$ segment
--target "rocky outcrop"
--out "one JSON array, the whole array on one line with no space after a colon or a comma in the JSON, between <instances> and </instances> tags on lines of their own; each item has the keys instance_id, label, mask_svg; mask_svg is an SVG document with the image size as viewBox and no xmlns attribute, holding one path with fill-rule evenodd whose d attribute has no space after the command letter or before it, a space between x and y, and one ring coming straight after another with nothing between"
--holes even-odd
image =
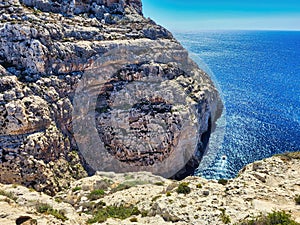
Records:
<instances>
[{"instance_id":1,"label":"rocky outcrop","mask_svg":"<svg viewBox=\"0 0 300 225\"><path fill-rule=\"evenodd\" d=\"M39 224L61 224L62 220L50 214L36 213L41 202L49 204L48 208L52 208L64 214L67 219L63 224L83 224L87 221L92 222L95 214L99 222L104 218L102 212L107 208L118 209L122 206L126 207L131 205L136 207L134 214L123 220L109 217L105 224L200 224L204 225L243 224L241 221L250 220L259 215L282 210L291 215L292 219L300 223L300 207L294 199L300 195L299 152L298 158L287 156L274 157L248 165L240 172L238 177L228 181L219 182L198 177L188 177L181 182L169 180L144 172L120 174L100 172L93 176L76 181L71 184L71 189L61 192L52 198L20 186L8 185L0 185L0 224L15 224L16 219L23 218L31 219ZM190 193L178 193L178 185L186 182L190 189ZM125 215L115 212L114 217L121 217Z\"/></svg>"},{"instance_id":2,"label":"rocky outcrop","mask_svg":"<svg viewBox=\"0 0 300 225\"><path fill-rule=\"evenodd\" d=\"M68 0L51 1L45 0L20 0L20 2L30 7L34 7L42 11L49 12L60 13L67 16L79 15L83 13L88 13L92 16L94 16L98 19L104 19L105 14L110 14L114 16L121 16L125 14L125 7L129 6L133 9L139 14L142 15L142 2L139 0L86 0L88 1Z\"/></svg>"},{"instance_id":3,"label":"rocky outcrop","mask_svg":"<svg viewBox=\"0 0 300 225\"><path fill-rule=\"evenodd\" d=\"M144 170L166 177L173 177L181 178L191 173L199 163L208 143L209 136L222 110L222 105L218 93L209 77L189 59L187 51L174 39L169 31L142 16L142 4L140 0L98 1L9 0L0 3L0 176L0 182L20 184L53 194L68 186L72 180L81 178L97 170L123 172Z\"/></svg>"}]
</instances>

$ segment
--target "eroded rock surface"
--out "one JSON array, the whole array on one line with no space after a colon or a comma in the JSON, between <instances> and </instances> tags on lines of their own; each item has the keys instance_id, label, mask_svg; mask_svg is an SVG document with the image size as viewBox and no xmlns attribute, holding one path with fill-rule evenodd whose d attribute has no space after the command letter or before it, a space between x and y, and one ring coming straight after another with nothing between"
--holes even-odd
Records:
<instances>
[{"instance_id":1,"label":"eroded rock surface","mask_svg":"<svg viewBox=\"0 0 300 225\"><path fill-rule=\"evenodd\" d=\"M138 0L81 1L77 0L58 1L44 0L11 0L0 3L0 182L21 184L52 194L68 186L72 180L81 178L96 170L115 171L126 172L125 167L113 162L120 162L127 166L133 166L132 171L145 170L168 177L172 176L183 177L190 173L199 163L207 145L202 137L203 133L210 133L222 111L222 105L218 93L209 77L202 71L188 57L187 51L175 40L170 32L142 16L142 3ZM74 138L74 120L80 120L90 126L89 120L96 124L93 132L80 133L79 138ZM74 104L78 99L78 88L88 89L89 97L80 102L83 113L74 115ZM86 78L91 71L95 74L92 83ZM105 153L99 153L99 141L104 147ZM99 157L108 164L100 168ZM83 150L86 145L90 146L87 152ZM120 65L117 69L110 62ZM97 99L90 105L92 97ZM97 135L98 143L94 137L91 133ZM154 169L159 162L163 165ZM92 105L91 116L89 110Z\"/></svg>"},{"instance_id":2,"label":"eroded rock surface","mask_svg":"<svg viewBox=\"0 0 300 225\"><path fill-rule=\"evenodd\" d=\"M107 207L116 206L135 206L139 211L138 215L133 215L123 220L109 217L104 223L94 223L99 224L177 224L185 225L196 224L213 225L223 225L226 217L227 224L242 224L241 221L249 220L257 216L275 211L284 211L292 216L292 219L300 223L300 205L296 203L295 198L300 195L300 181L299 152L297 157L280 156L267 159L248 165L240 172L238 177L223 183L213 180L208 180L198 177L187 177L181 182L170 180L144 172L119 174L103 172L97 172L96 175L72 182L70 189L59 193L52 198L20 186L6 185L0 185L0 224L13 224L20 217L30 217L39 224L62 224L61 220L51 215L36 213L36 206L41 202L47 203L56 210L64 210L64 214L68 219L63 224L83 224ZM177 192L178 185L184 182L188 184L191 193L184 194ZM137 218L135 223L130 222L132 218Z\"/></svg>"}]
</instances>

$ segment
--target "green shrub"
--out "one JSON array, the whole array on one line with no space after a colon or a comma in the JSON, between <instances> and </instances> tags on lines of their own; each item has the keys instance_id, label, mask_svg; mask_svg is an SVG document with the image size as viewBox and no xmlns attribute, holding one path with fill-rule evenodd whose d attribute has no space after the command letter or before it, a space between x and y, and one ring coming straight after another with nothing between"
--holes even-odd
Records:
<instances>
[{"instance_id":1,"label":"green shrub","mask_svg":"<svg viewBox=\"0 0 300 225\"><path fill-rule=\"evenodd\" d=\"M191 189L188 185L188 183L184 182L179 184L177 190L176 188L176 192L180 194L180 193L185 194L189 194L191 191Z\"/></svg>"},{"instance_id":2,"label":"green shrub","mask_svg":"<svg viewBox=\"0 0 300 225\"><path fill-rule=\"evenodd\" d=\"M106 203L102 201L99 201L98 203L93 206L96 208L100 208L107 205L106 204Z\"/></svg>"},{"instance_id":3,"label":"green shrub","mask_svg":"<svg viewBox=\"0 0 300 225\"><path fill-rule=\"evenodd\" d=\"M63 202L61 198L59 197L55 197L55 201L58 203L62 203Z\"/></svg>"},{"instance_id":4,"label":"green shrub","mask_svg":"<svg viewBox=\"0 0 300 225\"><path fill-rule=\"evenodd\" d=\"M58 219L63 220L61 221L65 221L69 219L65 216L65 213L61 210L57 210L52 208L49 204L41 203L37 203L36 208L37 212L45 214L52 215Z\"/></svg>"},{"instance_id":5,"label":"green shrub","mask_svg":"<svg viewBox=\"0 0 300 225\"><path fill-rule=\"evenodd\" d=\"M91 191L89 195L87 196L89 200L95 200L99 199L99 198L104 196L105 193L104 190L100 189L95 190Z\"/></svg>"},{"instance_id":6,"label":"green shrub","mask_svg":"<svg viewBox=\"0 0 300 225\"><path fill-rule=\"evenodd\" d=\"M107 220L107 218L117 218L123 220L130 217L134 215L138 215L141 213L138 209L138 208L132 205L130 206L108 206L105 208L100 208L95 212L94 217L90 219L87 221L89 224L99 222L97 223L101 223Z\"/></svg>"},{"instance_id":7,"label":"green shrub","mask_svg":"<svg viewBox=\"0 0 300 225\"><path fill-rule=\"evenodd\" d=\"M88 219L87 223L89 224L96 223L102 223L106 221L108 217L108 215L106 211L107 210L98 210L93 216L93 218L89 219Z\"/></svg>"},{"instance_id":8,"label":"green shrub","mask_svg":"<svg viewBox=\"0 0 300 225\"><path fill-rule=\"evenodd\" d=\"M300 205L300 195L299 195L295 197L295 201L297 205Z\"/></svg>"},{"instance_id":9,"label":"green shrub","mask_svg":"<svg viewBox=\"0 0 300 225\"><path fill-rule=\"evenodd\" d=\"M130 180L134 179L134 176L131 174L127 175L129 174L127 174L124 176L125 180Z\"/></svg>"},{"instance_id":10,"label":"green shrub","mask_svg":"<svg viewBox=\"0 0 300 225\"><path fill-rule=\"evenodd\" d=\"M277 212L269 213L267 216L268 223L272 225L274 224L275 225L279 224L282 225L292 225L297 224L296 222L291 219L291 215L287 214L287 213L283 211L281 212Z\"/></svg>"},{"instance_id":11,"label":"green shrub","mask_svg":"<svg viewBox=\"0 0 300 225\"><path fill-rule=\"evenodd\" d=\"M164 186L164 182L155 182L154 184L158 186Z\"/></svg>"},{"instance_id":12,"label":"green shrub","mask_svg":"<svg viewBox=\"0 0 300 225\"><path fill-rule=\"evenodd\" d=\"M201 187L202 189L202 183L201 185L200 183L195 186L200 189Z\"/></svg>"},{"instance_id":13,"label":"green shrub","mask_svg":"<svg viewBox=\"0 0 300 225\"><path fill-rule=\"evenodd\" d=\"M126 181L118 185L116 188L112 189L112 191L110 192L114 193L118 191L120 191L128 189L135 186L140 185L147 184L147 182L138 180L133 180L135 181Z\"/></svg>"},{"instance_id":14,"label":"green shrub","mask_svg":"<svg viewBox=\"0 0 300 225\"><path fill-rule=\"evenodd\" d=\"M300 225L300 224L295 221L291 219L291 215L283 211L275 211L266 215L262 215L258 216L257 217L250 220L242 221L237 225L241 225Z\"/></svg>"},{"instance_id":15,"label":"green shrub","mask_svg":"<svg viewBox=\"0 0 300 225\"><path fill-rule=\"evenodd\" d=\"M140 212L137 207L136 207L132 205L128 207L122 206L118 207L112 206L110 206L106 208L109 216L113 218L125 219L133 215L139 215L140 213Z\"/></svg>"},{"instance_id":16,"label":"green shrub","mask_svg":"<svg viewBox=\"0 0 300 225\"><path fill-rule=\"evenodd\" d=\"M167 191L169 192L166 192L166 196L168 197L171 196L171 192Z\"/></svg>"},{"instance_id":17,"label":"green shrub","mask_svg":"<svg viewBox=\"0 0 300 225\"><path fill-rule=\"evenodd\" d=\"M226 210L224 209L220 209L221 211L221 216L220 214L221 220L224 224L229 224L231 221L229 215L226 214Z\"/></svg>"},{"instance_id":18,"label":"green shrub","mask_svg":"<svg viewBox=\"0 0 300 225\"><path fill-rule=\"evenodd\" d=\"M141 216L143 217L147 217L149 212L150 211L145 210L141 212Z\"/></svg>"},{"instance_id":19,"label":"green shrub","mask_svg":"<svg viewBox=\"0 0 300 225\"><path fill-rule=\"evenodd\" d=\"M74 192L81 190L82 188L78 186L77 186L71 190Z\"/></svg>"},{"instance_id":20,"label":"green shrub","mask_svg":"<svg viewBox=\"0 0 300 225\"><path fill-rule=\"evenodd\" d=\"M0 190L0 195L5 196L10 199L14 201L18 200L17 199L17 198L13 193L4 191L5 190Z\"/></svg>"},{"instance_id":21,"label":"green shrub","mask_svg":"<svg viewBox=\"0 0 300 225\"><path fill-rule=\"evenodd\" d=\"M30 187L28 188L30 192L34 192L37 191L33 188Z\"/></svg>"},{"instance_id":22,"label":"green shrub","mask_svg":"<svg viewBox=\"0 0 300 225\"><path fill-rule=\"evenodd\" d=\"M129 187L133 187L131 186L126 183L122 183L117 186L118 187L113 188L111 192L113 193L119 191L125 190L131 188Z\"/></svg>"},{"instance_id":23,"label":"green shrub","mask_svg":"<svg viewBox=\"0 0 300 225\"><path fill-rule=\"evenodd\" d=\"M159 195L157 196L156 196L152 198L152 202L153 202L160 198L161 197L163 196Z\"/></svg>"}]
</instances>

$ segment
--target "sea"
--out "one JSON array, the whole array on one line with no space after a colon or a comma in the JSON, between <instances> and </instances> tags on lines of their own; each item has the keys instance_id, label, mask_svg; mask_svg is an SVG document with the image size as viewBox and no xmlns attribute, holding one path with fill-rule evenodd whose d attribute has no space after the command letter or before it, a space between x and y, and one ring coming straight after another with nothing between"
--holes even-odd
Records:
<instances>
[{"instance_id":1,"label":"sea","mask_svg":"<svg viewBox=\"0 0 300 225\"><path fill-rule=\"evenodd\" d=\"M294 31L205 31L194 33L175 33L175 36L189 52L192 58L210 75L221 94L225 108L222 116L218 122L218 127L211 137L210 146L195 174L210 179L229 179L235 177L244 166L255 161L280 153L296 151L300 151L300 32Z\"/></svg>"}]
</instances>

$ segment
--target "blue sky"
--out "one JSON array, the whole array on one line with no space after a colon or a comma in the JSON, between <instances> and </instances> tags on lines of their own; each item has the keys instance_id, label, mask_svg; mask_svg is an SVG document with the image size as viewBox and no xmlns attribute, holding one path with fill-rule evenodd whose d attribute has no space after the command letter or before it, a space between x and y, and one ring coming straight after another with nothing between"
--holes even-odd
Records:
<instances>
[{"instance_id":1,"label":"blue sky","mask_svg":"<svg viewBox=\"0 0 300 225\"><path fill-rule=\"evenodd\" d=\"M214 0L142 0L143 4L143 11L145 16L151 18L160 24L166 27L172 31L187 31L229 29L272 30L300 30L300 0Z\"/></svg>"}]
</instances>

